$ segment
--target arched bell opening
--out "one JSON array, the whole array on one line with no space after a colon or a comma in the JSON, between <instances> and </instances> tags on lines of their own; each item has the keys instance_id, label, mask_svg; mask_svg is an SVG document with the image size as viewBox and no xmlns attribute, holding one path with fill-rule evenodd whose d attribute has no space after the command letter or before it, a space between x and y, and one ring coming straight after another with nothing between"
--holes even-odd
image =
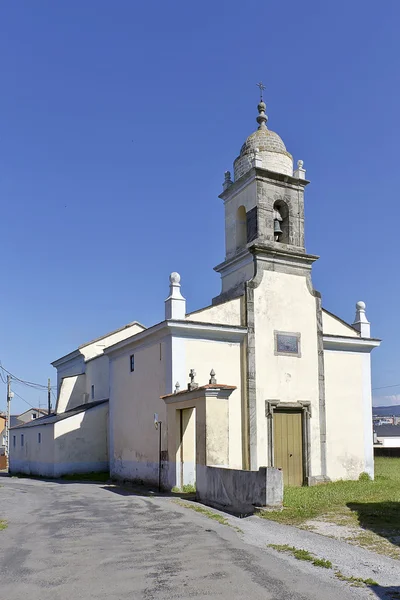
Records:
<instances>
[{"instance_id":1,"label":"arched bell opening","mask_svg":"<svg viewBox=\"0 0 400 600\"><path fill-rule=\"evenodd\" d=\"M283 200L279 200L274 203L273 210L273 226L274 240L280 243L289 244L289 210L287 204Z\"/></svg>"},{"instance_id":2,"label":"arched bell opening","mask_svg":"<svg viewBox=\"0 0 400 600\"><path fill-rule=\"evenodd\" d=\"M237 211L236 216L236 250L238 250L245 247L247 242L247 218L246 211L244 206L240 206Z\"/></svg>"}]
</instances>

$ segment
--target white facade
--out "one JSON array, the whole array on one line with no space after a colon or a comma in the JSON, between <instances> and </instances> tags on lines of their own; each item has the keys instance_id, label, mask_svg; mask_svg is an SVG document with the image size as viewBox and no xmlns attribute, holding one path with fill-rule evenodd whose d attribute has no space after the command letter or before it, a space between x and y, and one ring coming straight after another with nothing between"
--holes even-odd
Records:
<instances>
[{"instance_id":1,"label":"white facade","mask_svg":"<svg viewBox=\"0 0 400 600\"><path fill-rule=\"evenodd\" d=\"M79 473L100 472L108 470L108 401L77 410L72 410L66 413L43 418L32 423L11 428L10 433L10 472L49 477L57 477L69 473Z\"/></svg>"},{"instance_id":2,"label":"white facade","mask_svg":"<svg viewBox=\"0 0 400 600\"><path fill-rule=\"evenodd\" d=\"M381 343L371 337L364 302L358 302L353 326L322 309L320 294L312 286L311 269L318 256L307 254L304 239L304 196L307 183L302 161L293 172L293 160L279 136L266 128L265 103L259 102L258 130L247 138L234 165L234 182L227 171L221 196L225 209L225 260L214 269L221 275L221 294L207 307L187 315L178 272L171 273L169 294L165 302L165 321L147 329L136 322L84 345L53 363L57 370L58 398L54 420L18 431L27 443L11 450L12 466L27 472L60 473L60 469L76 470L81 457L87 471L93 463L104 464L104 443L108 446L110 475L115 478L162 484L169 488L195 476L196 445L225 468L257 470L261 467L297 468L292 485L310 484L339 479L356 479L363 471L373 477L373 456L370 352ZM91 408L89 404L109 399L109 426L106 434L100 411L106 408ZM174 403L173 394L188 388L189 394L185 401ZM197 384L204 392L192 406ZM43 432L40 449L33 438ZM209 390L218 380L219 392ZM291 449L295 437L297 446Z\"/></svg>"}]
</instances>

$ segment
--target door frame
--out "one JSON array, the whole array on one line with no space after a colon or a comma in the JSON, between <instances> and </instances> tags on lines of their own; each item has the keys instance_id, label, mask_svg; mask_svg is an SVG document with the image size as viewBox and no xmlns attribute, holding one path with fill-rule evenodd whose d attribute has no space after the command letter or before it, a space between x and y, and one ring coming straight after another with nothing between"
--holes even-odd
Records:
<instances>
[{"instance_id":1,"label":"door frame","mask_svg":"<svg viewBox=\"0 0 400 600\"><path fill-rule=\"evenodd\" d=\"M265 408L267 420L267 428L268 462L268 466L274 467L274 418L273 420L274 411L295 412L300 412L302 416L302 435L303 481L303 485L309 485L311 476L311 442L310 429L311 405L311 401L285 402L278 400L267 400L265 403Z\"/></svg>"}]
</instances>

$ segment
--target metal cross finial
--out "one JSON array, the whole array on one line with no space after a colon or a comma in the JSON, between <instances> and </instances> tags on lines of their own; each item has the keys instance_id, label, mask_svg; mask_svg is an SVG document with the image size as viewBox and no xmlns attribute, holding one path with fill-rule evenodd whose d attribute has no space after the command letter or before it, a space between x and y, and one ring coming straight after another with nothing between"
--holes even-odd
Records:
<instances>
[{"instance_id":1,"label":"metal cross finial","mask_svg":"<svg viewBox=\"0 0 400 600\"><path fill-rule=\"evenodd\" d=\"M263 91L267 88L262 84L264 83L260 82L256 84L260 91L260 101L263 101Z\"/></svg>"}]
</instances>

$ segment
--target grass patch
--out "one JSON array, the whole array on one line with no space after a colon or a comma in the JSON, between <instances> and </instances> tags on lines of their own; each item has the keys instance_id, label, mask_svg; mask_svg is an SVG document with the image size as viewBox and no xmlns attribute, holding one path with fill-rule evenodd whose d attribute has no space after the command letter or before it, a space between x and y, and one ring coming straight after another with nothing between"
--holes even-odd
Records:
<instances>
[{"instance_id":1,"label":"grass patch","mask_svg":"<svg viewBox=\"0 0 400 600\"><path fill-rule=\"evenodd\" d=\"M172 500L177 504L184 507L192 510L220 523L224 525L230 526L228 520L223 516L217 513L216 513L209 509L202 506L198 505L191 504L177 500Z\"/></svg>"},{"instance_id":2,"label":"grass patch","mask_svg":"<svg viewBox=\"0 0 400 600\"><path fill-rule=\"evenodd\" d=\"M362 474L358 481L341 481L323 484L313 487L286 487L284 493L284 510L259 512L259 517L305 528L310 526L320 533L324 534L323 523L333 523L343 527L345 541L400 560L400 457L376 457L375 462L375 481L371 480L367 474ZM321 526L313 527L320 522Z\"/></svg>"},{"instance_id":3,"label":"grass patch","mask_svg":"<svg viewBox=\"0 0 400 600\"><path fill-rule=\"evenodd\" d=\"M82 473L66 474L60 477L62 480L71 481L88 481L99 482L103 483L108 481L110 478L109 472L91 472L89 473Z\"/></svg>"},{"instance_id":4,"label":"grass patch","mask_svg":"<svg viewBox=\"0 0 400 600\"><path fill-rule=\"evenodd\" d=\"M370 578L364 579L363 578L349 577L344 575L339 571L335 571L335 576L339 579L343 581L345 581L349 583L354 587L374 586L378 586L378 583L374 580Z\"/></svg>"},{"instance_id":5,"label":"grass patch","mask_svg":"<svg viewBox=\"0 0 400 600\"><path fill-rule=\"evenodd\" d=\"M339 481L311 487L286 487L284 493L284 509L280 511L267 511L258 513L264 518L287 524L297 525L326 513L344 513L355 512L361 525L365 522L381 526L390 525L391 528L400 529L400 458L376 457L375 462L376 476L374 481L362 476L359 481Z\"/></svg>"},{"instance_id":6,"label":"grass patch","mask_svg":"<svg viewBox=\"0 0 400 600\"><path fill-rule=\"evenodd\" d=\"M323 559L317 557L312 553L306 550L293 547L286 544L285 545L269 544L268 546L279 552L290 553L295 559L310 562L315 566L331 569L332 565L331 561Z\"/></svg>"},{"instance_id":7,"label":"grass patch","mask_svg":"<svg viewBox=\"0 0 400 600\"><path fill-rule=\"evenodd\" d=\"M2 520L0 520L0 531L5 529L7 528L7 524L6 521Z\"/></svg>"},{"instance_id":8,"label":"grass patch","mask_svg":"<svg viewBox=\"0 0 400 600\"><path fill-rule=\"evenodd\" d=\"M196 488L195 485L189 484L185 484L182 489L176 486L175 486L170 490L174 493L178 493L193 494L196 492Z\"/></svg>"}]
</instances>

